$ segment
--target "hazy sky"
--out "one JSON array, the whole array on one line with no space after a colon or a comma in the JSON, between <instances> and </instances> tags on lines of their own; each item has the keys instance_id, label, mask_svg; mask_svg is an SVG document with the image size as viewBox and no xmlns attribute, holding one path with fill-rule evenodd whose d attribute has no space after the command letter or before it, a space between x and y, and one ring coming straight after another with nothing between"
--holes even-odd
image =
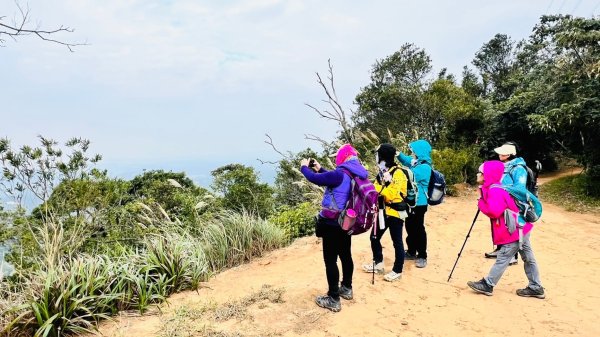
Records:
<instances>
[{"instance_id":1,"label":"hazy sky","mask_svg":"<svg viewBox=\"0 0 600 337\"><path fill-rule=\"evenodd\" d=\"M319 148L318 144L304 141L304 133L313 133L327 139L334 138L335 125L317 117L304 103L319 104L324 95L316 83L315 71L326 75L328 58L333 62L339 97L348 110L360 88L368 84L370 70L375 61L394 53L404 42L413 42L432 56L435 73L445 66L457 76L480 47L497 33L505 33L516 39L526 38L541 15L560 12L587 17L600 14L599 0L408 1L390 0L353 1L275 0L232 1L154 0L28 0L32 21L45 29L65 25L76 29L75 33L56 36L68 41L89 43L71 53L65 47L29 37L6 41L4 48L0 48L0 137L8 137L15 145L35 144L37 134L63 141L75 135L92 140L92 151L104 155L104 165L114 175L128 176L143 169L161 168L186 171L199 182L206 183L209 170L225 163L238 162L254 165L265 173L273 169L261 167L256 158L275 160L278 156L263 142L268 132L282 150L297 151L308 146ZM13 0L0 0L0 16L7 15L3 22L9 22L17 10Z\"/></svg>"}]
</instances>

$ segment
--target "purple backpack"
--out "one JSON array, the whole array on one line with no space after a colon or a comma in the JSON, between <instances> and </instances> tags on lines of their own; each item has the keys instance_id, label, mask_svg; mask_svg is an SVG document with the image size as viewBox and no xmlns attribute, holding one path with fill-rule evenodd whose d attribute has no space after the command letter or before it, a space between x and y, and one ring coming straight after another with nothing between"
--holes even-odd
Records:
<instances>
[{"instance_id":1,"label":"purple backpack","mask_svg":"<svg viewBox=\"0 0 600 337\"><path fill-rule=\"evenodd\" d=\"M356 235L361 234L369 230L376 225L378 216L378 193L373 184L367 179L363 179L357 176L353 176L349 171L342 170L351 177L351 192L350 197L340 217L340 221L342 221L348 209L353 209L356 213L356 218L353 224L347 232L350 235Z\"/></svg>"}]
</instances>

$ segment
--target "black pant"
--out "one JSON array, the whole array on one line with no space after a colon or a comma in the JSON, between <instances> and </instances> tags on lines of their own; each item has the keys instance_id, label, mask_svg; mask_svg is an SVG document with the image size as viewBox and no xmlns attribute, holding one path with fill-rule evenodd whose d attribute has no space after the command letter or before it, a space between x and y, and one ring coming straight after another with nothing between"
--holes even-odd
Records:
<instances>
[{"instance_id":1,"label":"black pant","mask_svg":"<svg viewBox=\"0 0 600 337\"><path fill-rule=\"evenodd\" d=\"M409 252L412 256L416 254L418 258L427 258L427 237L424 225L424 217L427 210L427 205L413 207L405 221L407 234L406 241L408 254Z\"/></svg>"},{"instance_id":2,"label":"black pant","mask_svg":"<svg viewBox=\"0 0 600 337\"><path fill-rule=\"evenodd\" d=\"M375 263L379 263L383 261L383 257L381 239L387 229L389 229L395 252L395 261L392 270L397 273L401 273L403 271L404 257L404 248L402 236L403 221L397 217L386 216L385 219L386 228L382 230L377 227L377 235L375 238L371 235L371 247Z\"/></svg>"},{"instance_id":3,"label":"black pant","mask_svg":"<svg viewBox=\"0 0 600 337\"><path fill-rule=\"evenodd\" d=\"M327 223L320 218L317 224L322 237L323 255L326 271L327 280L329 289L327 294L338 301L339 297L339 270L337 264L337 259L339 255L341 261L343 277L341 284L348 288L352 288L353 262L351 254L351 236L346 233L338 224L333 225Z\"/></svg>"}]
</instances>

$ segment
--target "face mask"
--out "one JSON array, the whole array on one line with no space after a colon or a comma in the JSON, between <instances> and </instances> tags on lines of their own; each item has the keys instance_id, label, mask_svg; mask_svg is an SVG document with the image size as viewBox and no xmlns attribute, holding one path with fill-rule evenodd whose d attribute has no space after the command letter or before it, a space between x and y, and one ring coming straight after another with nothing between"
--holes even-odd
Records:
<instances>
[{"instance_id":1,"label":"face mask","mask_svg":"<svg viewBox=\"0 0 600 337\"><path fill-rule=\"evenodd\" d=\"M378 165L381 171L385 171L387 170L386 163L385 161L380 161Z\"/></svg>"}]
</instances>

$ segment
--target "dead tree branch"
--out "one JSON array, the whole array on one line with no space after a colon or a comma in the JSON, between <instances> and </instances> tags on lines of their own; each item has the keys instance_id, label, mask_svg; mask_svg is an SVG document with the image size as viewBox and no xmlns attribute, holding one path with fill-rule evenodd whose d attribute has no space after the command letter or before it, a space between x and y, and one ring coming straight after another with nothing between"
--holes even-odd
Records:
<instances>
[{"instance_id":1,"label":"dead tree branch","mask_svg":"<svg viewBox=\"0 0 600 337\"><path fill-rule=\"evenodd\" d=\"M30 11L29 7L24 9L18 2L15 2L20 16L14 18L12 24L2 23L6 16L0 16L0 47L3 47L6 41L5 36L9 37L15 41L17 41L17 37L30 35L34 35L44 41L50 42L65 46L73 53L73 47L84 45L88 45L85 43L66 42L52 37L56 34L63 33L63 32L70 33L74 32L74 29L67 27L61 26L55 29L48 30L40 29L39 24L35 27L27 27L30 22Z\"/></svg>"},{"instance_id":2,"label":"dead tree branch","mask_svg":"<svg viewBox=\"0 0 600 337\"><path fill-rule=\"evenodd\" d=\"M305 104L317 113L322 118L335 121L342 129L342 136L346 142L352 143L354 139L353 131L350 124L347 116L339 101L335 87L333 71L333 67L329 58L328 63L328 85L324 82L321 76L318 72L316 74L317 78L317 82L321 87L325 93L327 99L321 100L325 103L329 105L330 109L320 109L310 104L306 103ZM306 136L306 139L313 139L313 135L310 138Z\"/></svg>"},{"instance_id":3,"label":"dead tree branch","mask_svg":"<svg viewBox=\"0 0 600 337\"><path fill-rule=\"evenodd\" d=\"M293 158L289 155L284 154L284 153L277 149L277 148L274 144L272 137L268 134L264 134L268 139L264 141L264 142L272 147L274 151L283 157L283 159L292 160ZM278 161L270 161L262 160L257 158L257 160L263 164L278 164Z\"/></svg>"},{"instance_id":4,"label":"dead tree branch","mask_svg":"<svg viewBox=\"0 0 600 337\"><path fill-rule=\"evenodd\" d=\"M327 149L330 145L330 143L319 137L315 135L311 134L305 134L305 139L318 142L322 145L323 149Z\"/></svg>"}]
</instances>

